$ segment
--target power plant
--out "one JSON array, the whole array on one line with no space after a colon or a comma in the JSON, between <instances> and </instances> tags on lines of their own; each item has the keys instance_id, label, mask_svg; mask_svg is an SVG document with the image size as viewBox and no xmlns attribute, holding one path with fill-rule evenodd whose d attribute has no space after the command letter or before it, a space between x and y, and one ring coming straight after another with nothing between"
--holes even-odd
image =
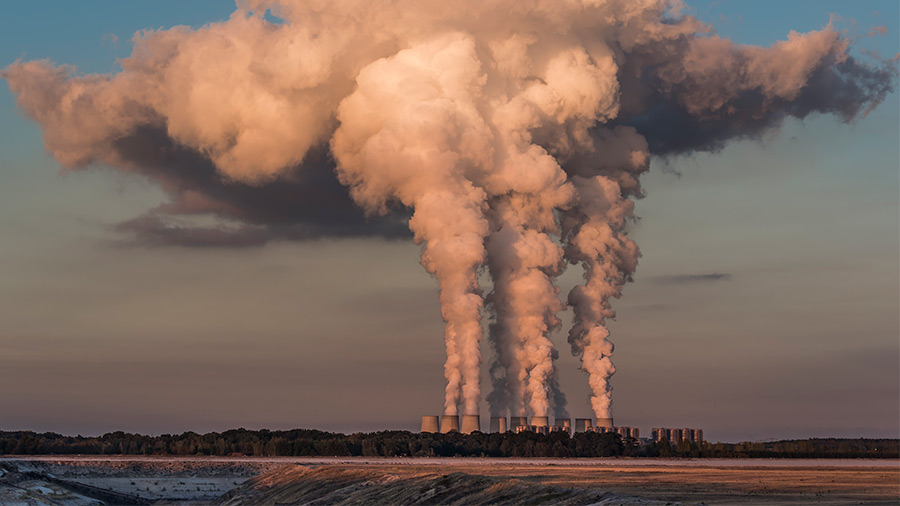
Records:
<instances>
[{"instance_id":1,"label":"power plant","mask_svg":"<svg viewBox=\"0 0 900 506\"><path fill-rule=\"evenodd\" d=\"M585 431L586 432L605 433L610 432L619 434L623 439L628 438L639 439L639 428L631 427L622 426L618 427L599 425Z\"/></svg>"},{"instance_id":2,"label":"power plant","mask_svg":"<svg viewBox=\"0 0 900 506\"><path fill-rule=\"evenodd\" d=\"M514 416L509 418L502 416L491 416L489 429L491 433L513 432L518 433L529 432L547 435L551 433L563 432L573 435L572 420L567 418L554 419L555 423L550 425L549 416L532 416L530 424L527 416ZM445 415L441 416L427 415L421 418L421 432L440 433L458 432L469 434L481 430L480 415ZM640 432L637 427L615 426L612 418L600 418L595 421L591 418L575 418L574 432L617 433L624 439L628 438L640 440ZM703 442L703 430L692 428L652 428L650 441L657 442L664 440L674 443L684 440L694 443Z\"/></svg>"},{"instance_id":3,"label":"power plant","mask_svg":"<svg viewBox=\"0 0 900 506\"><path fill-rule=\"evenodd\" d=\"M480 415L463 415L462 417L461 432L467 434L471 434L472 432L481 431L480 424Z\"/></svg>"},{"instance_id":4,"label":"power plant","mask_svg":"<svg viewBox=\"0 0 900 506\"><path fill-rule=\"evenodd\" d=\"M663 441L663 439L667 440L671 443L675 443L679 441L684 440L691 442L703 442L703 429L685 428L653 428L651 431L651 440L655 442Z\"/></svg>"},{"instance_id":5,"label":"power plant","mask_svg":"<svg viewBox=\"0 0 900 506\"><path fill-rule=\"evenodd\" d=\"M443 433L455 432L459 432L460 427L459 420L459 416L455 415L444 415L441 420L441 427L440 432Z\"/></svg>"},{"instance_id":6,"label":"power plant","mask_svg":"<svg viewBox=\"0 0 900 506\"><path fill-rule=\"evenodd\" d=\"M466 434L470 434L477 431L481 431L480 419L479 415L446 415L442 417L435 415L426 415L421 417L421 427L420 432L438 433L461 432ZM491 417L491 432L506 432L506 421L505 417Z\"/></svg>"},{"instance_id":7,"label":"power plant","mask_svg":"<svg viewBox=\"0 0 900 506\"><path fill-rule=\"evenodd\" d=\"M422 416L421 428L420 432L426 432L435 433L439 432L439 416L427 416Z\"/></svg>"},{"instance_id":8,"label":"power plant","mask_svg":"<svg viewBox=\"0 0 900 506\"><path fill-rule=\"evenodd\" d=\"M528 425L528 416L511 416L510 419L510 423L508 426L510 431L514 431L520 426L524 426Z\"/></svg>"}]
</instances>

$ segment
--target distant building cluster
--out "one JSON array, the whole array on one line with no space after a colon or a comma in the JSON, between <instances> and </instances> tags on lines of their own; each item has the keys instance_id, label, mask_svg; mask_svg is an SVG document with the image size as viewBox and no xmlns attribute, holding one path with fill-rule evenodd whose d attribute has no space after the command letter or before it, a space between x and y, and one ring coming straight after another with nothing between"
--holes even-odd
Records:
<instances>
[{"instance_id":1,"label":"distant building cluster","mask_svg":"<svg viewBox=\"0 0 900 506\"><path fill-rule=\"evenodd\" d=\"M576 432L615 433L626 439L630 438L640 442L640 432L637 427L615 426L611 418L602 418L595 420L591 418L576 418L573 427L571 419L555 419L555 424L550 424L548 416L535 416L530 419L526 416L498 417L490 418L490 433L508 432L521 433L527 432L548 435L552 433L564 432L570 435ZM437 416L423 416L421 432L458 432L469 433L481 430L479 417L475 415L463 415L461 425L459 415L445 415L441 418ZM702 429L686 428L653 428L650 441L657 442L665 439L672 443L684 440L694 443L703 442L703 433Z\"/></svg>"},{"instance_id":2,"label":"distant building cluster","mask_svg":"<svg viewBox=\"0 0 900 506\"><path fill-rule=\"evenodd\" d=\"M626 427L622 426L618 427L612 427L599 426L593 427L586 428L585 432L591 432L600 433L613 432L619 434L624 439L629 437L638 440L639 438L639 429L634 427Z\"/></svg>"},{"instance_id":3,"label":"distant building cluster","mask_svg":"<svg viewBox=\"0 0 900 506\"><path fill-rule=\"evenodd\" d=\"M520 425L515 427L515 432L517 433L530 432L542 434L546 435L550 433L550 426L526 425Z\"/></svg>"},{"instance_id":4,"label":"distant building cluster","mask_svg":"<svg viewBox=\"0 0 900 506\"><path fill-rule=\"evenodd\" d=\"M683 440L698 443L703 441L703 429L685 428L653 428L651 431L651 441L658 442L664 439L668 440L671 443L676 443Z\"/></svg>"}]
</instances>

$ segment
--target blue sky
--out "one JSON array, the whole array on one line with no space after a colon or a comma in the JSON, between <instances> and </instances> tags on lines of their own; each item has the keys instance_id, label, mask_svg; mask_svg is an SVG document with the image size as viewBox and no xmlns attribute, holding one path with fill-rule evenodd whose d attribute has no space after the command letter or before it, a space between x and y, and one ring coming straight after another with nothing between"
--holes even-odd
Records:
<instances>
[{"instance_id":1,"label":"blue sky","mask_svg":"<svg viewBox=\"0 0 900 506\"><path fill-rule=\"evenodd\" d=\"M26 429L89 434L120 430L156 433L248 427L313 427L344 431L416 427L419 415L439 412L441 406L443 347L435 284L418 264L418 248L411 244L358 240L272 245L243 251L122 248L107 225L138 215L162 201L163 193L148 182L102 169L61 175L57 163L44 152L38 126L19 116L9 89L0 85L0 349L0 430ZM785 124L783 131L763 141L740 141L717 153L654 163L644 181L647 197L636 204L641 220L632 234L644 253L635 279L616 306L619 316L612 329L618 372L613 378L617 423L645 428L663 425L704 427L708 439L734 440L818 436L900 436L900 347L898 329L900 242L899 96L895 93L866 118L848 126L829 116ZM131 35L137 30L224 20L234 8L232 2L57 2L17 3L0 22L0 65L41 58L74 65L82 72L115 72L115 59L129 55ZM852 36L885 24L887 36L859 39L854 46L890 56L899 53L897 1L845 2L738 1L689 3L691 11L715 26L718 34L741 43L769 45L789 32L820 29L834 13ZM574 417L588 414L586 381L559 333L561 379ZM572 268L559 282L565 293L580 275ZM685 282L691 275L725 274L716 281Z\"/></svg>"}]
</instances>

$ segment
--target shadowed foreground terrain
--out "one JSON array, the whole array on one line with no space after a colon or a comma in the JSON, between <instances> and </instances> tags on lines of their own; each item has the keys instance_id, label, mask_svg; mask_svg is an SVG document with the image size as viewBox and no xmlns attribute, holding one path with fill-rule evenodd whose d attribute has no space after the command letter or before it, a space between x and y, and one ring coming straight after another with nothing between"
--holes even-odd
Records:
<instances>
[{"instance_id":1,"label":"shadowed foreground terrain","mask_svg":"<svg viewBox=\"0 0 900 506\"><path fill-rule=\"evenodd\" d=\"M563 466L529 465L491 465L453 466L449 469L438 466L324 466L313 468L301 466L286 467L250 480L212 504L219 506L278 504L448 504L459 505L492 504L562 504L566 505L613 504L629 505L648 504L777 504L781 505L822 504L897 504L900 499L897 468L784 468L641 466Z\"/></svg>"},{"instance_id":2,"label":"shadowed foreground terrain","mask_svg":"<svg viewBox=\"0 0 900 506\"><path fill-rule=\"evenodd\" d=\"M369 505L373 504L426 505L550 504L563 505L662 505L668 503L632 497L626 497L593 488L575 488L549 485L510 477L489 477L456 472L449 474L442 474L431 471L407 470L400 472L377 469L322 467L315 469L294 465L254 478L213 503L217 506L292 504L314 504Z\"/></svg>"},{"instance_id":3,"label":"shadowed foreground terrain","mask_svg":"<svg viewBox=\"0 0 900 506\"><path fill-rule=\"evenodd\" d=\"M121 504L219 506L270 505L357 505L382 504L415 505L546 504L578 505L737 505L760 504L797 505L826 504L896 505L900 500L900 468L895 460L799 460L541 459L290 458L108 457L38 457L9 457L0 459L0 504L14 506L85 506Z\"/></svg>"}]
</instances>

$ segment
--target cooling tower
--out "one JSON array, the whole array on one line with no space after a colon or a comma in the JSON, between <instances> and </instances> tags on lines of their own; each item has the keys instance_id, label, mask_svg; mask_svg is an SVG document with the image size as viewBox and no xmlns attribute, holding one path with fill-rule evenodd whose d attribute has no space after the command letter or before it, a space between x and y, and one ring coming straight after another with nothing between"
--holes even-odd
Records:
<instances>
[{"instance_id":1,"label":"cooling tower","mask_svg":"<svg viewBox=\"0 0 900 506\"><path fill-rule=\"evenodd\" d=\"M592 419L588 418L576 418L575 423L575 432L584 432L588 429L592 428L593 424L592 423Z\"/></svg>"},{"instance_id":2,"label":"cooling tower","mask_svg":"<svg viewBox=\"0 0 900 506\"><path fill-rule=\"evenodd\" d=\"M459 432L459 416L455 415L444 415L441 421L441 433Z\"/></svg>"},{"instance_id":3,"label":"cooling tower","mask_svg":"<svg viewBox=\"0 0 900 506\"><path fill-rule=\"evenodd\" d=\"M532 419L532 425L539 426L548 426L549 424L549 417L547 416L533 416Z\"/></svg>"},{"instance_id":4,"label":"cooling tower","mask_svg":"<svg viewBox=\"0 0 900 506\"><path fill-rule=\"evenodd\" d=\"M528 425L528 421L527 416L514 416L510 418L509 430L515 431L516 427Z\"/></svg>"},{"instance_id":5,"label":"cooling tower","mask_svg":"<svg viewBox=\"0 0 900 506\"><path fill-rule=\"evenodd\" d=\"M491 417L490 424L490 433L503 433L507 432L507 420L505 416L501 417Z\"/></svg>"},{"instance_id":6,"label":"cooling tower","mask_svg":"<svg viewBox=\"0 0 900 506\"><path fill-rule=\"evenodd\" d=\"M435 433L439 432L439 416L422 416L421 425L421 432Z\"/></svg>"},{"instance_id":7,"label":"cooling tower","mask_svg":"<svg viewBox=\"0 0 900 506\"><path fill-rule=\"evenodd\" d=\"M557 419L556 422L557 425L560 425L569 429L571 429L571 419L566 418L568 419L563 419L561 420Z\"/></svg>"},{"instance_id":8,"label":"cooling tower","mask_svg":"<svg viewBox=\"0 0 900 506\"><path fill-rule=\"evenodd\" d=\"M598 417L596 426L599 427L603 427L612 428L614 427L612 418L599 418Z\"/></svg>"},{"instance_id":9,"label":"cooling tower","mask_svg":"<svg viewBox=\"0 0 900 506\"><path fill-rule=\"evenodd\" d=\"M460 430L462 433L469 434L476 431L480 431L480 415L462 415L461 426Z\"/></svg>"}]
</instances>

